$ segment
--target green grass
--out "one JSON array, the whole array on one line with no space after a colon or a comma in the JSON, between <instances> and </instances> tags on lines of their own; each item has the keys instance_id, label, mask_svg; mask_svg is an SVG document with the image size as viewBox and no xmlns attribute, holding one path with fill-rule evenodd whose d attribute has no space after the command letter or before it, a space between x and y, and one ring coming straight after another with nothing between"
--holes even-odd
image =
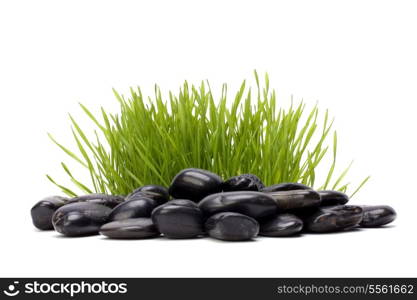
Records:
<instances>
[{"instance_id":1,"label":"green grass","mask_svg":"<svg viewBox=\"0 0 417 300\"><path fill-rule=\"evenodd\" d=\"M320 114L317 105L306 111L305 103L291 104L288 108L278 107L275 90L270 89L267 74L262 86L255 71L256 86L254 90L247 87L245 80L233 97L228 96L227 85L222 86L220 99L214 99L209 84L203 82L198 86L190 85L185 81L178 94L170 92L167 100L163 98L159 87L155 86L155 96L151 99L143 96L140 89L131 89L131 96L127 99L113 91L122 109L119 114L108 113L101 107L101 116L95 116L84 105L80 104L82 109L91 120L96 129L94 136L87 136L72 116L70 117L76 150L70 150L58 142L50 135L51 139L68 155L77 163L88 169L90 176L90 183L82 182L73 175L65 163L61 163L72 184L84 193L99 192L115 194L127 194L139 186L147 184L160 184L168 186L174 175L182 169L192 167L206 169L216 173L225 178L244 173L252 173L257 175L268 185L283 182L299 182L322 189L334 189L346 192L350 184L343 181L351 165L335 176L336 165L337 135L332 129L333 120L329 119L328 112ZM319 187L315 184L317 168L326 163L330 166L326 177L321 179ZM58 186L62 191L71 196L76 195L72 188L57 183L47 174L48 179ZM356 193L370 177L366 177L352 194Z\"/></svg>"}]
</instances>

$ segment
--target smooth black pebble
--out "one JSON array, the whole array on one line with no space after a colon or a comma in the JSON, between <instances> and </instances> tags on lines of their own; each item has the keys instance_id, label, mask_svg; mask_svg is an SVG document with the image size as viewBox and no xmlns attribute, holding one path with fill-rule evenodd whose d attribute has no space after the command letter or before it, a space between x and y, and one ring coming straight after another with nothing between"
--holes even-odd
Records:
<instances>
[{"instance_id":1,"label":"smooth black pebble","mask_svg":"<svg viewBox=\"0 0 417 300\"><path fill-rule=\"evenodd\" d=\"M376 206L361 206L363 210L363 218L359 225L362 227L376 227L385 225L390 223L395 220L397 214L393 208L389 206L383 205Z\"/></svg>"},{"instance_id":2,"label":"smooth black pebble","mask_svg":"<svg viewBox=\"0 0 417 300\"><path fill-rule=\"evenodd\" d=\"M303 184L299 183L281 183L277 184L265 187L260 191L264 192L268 192L266 193L273 192L282 191L301 190L312 190L312 188Z\"/></svg>"},{"instance_id":3,"label":"smooth black pebble","mask_svg":"<svg viewBox=\"0 0 417 300\"><path fill-rule=\"evenodd\" d=\"M273 198L278 208L278 211L284 211L300 209L304 209L314 207L318 207L321 202L321 198L319 194L315 191L310 189L310 190L304 189L306 190L298 190L280 191L265 193L267 195Z\"/></svg>"},{"instance_id":4,"label":"smooth black pebble","mask_svg":"<svg viewBox=\"0 0 417 300\"><path fill-rule=\"evenodd\" d=\"M321 198L321 206L344 205L349 201L349 197L344 193L338 191L328 190L322 190L318 192Z\"/></svg>"},{"instance_id":5,"label":"smooth black pebble","mask_svg":"<svg viewBox=\"0 0 417 300\"><path fill-rule=\"evenodd\" d=\"M319 233L333 232L351 228L357 225L361 222L363 215L363 210L360 206L344 205L340 205L336 206L321 207L314 213L308 217L304 221L304 227L307 231Z\"/></svg>"},{"instance_id":6,"label":"smooth black pebble","mask_svg":"<svg viewBox=\"0 0 417 300\"><path fill-rule=\"evenodd\" d=\"M195 203L189 200L181 199L175 199L177 200L172 200L154 209L152 213L152 220L159 230L165 237L177 239L184 238L194 238L203 234L203 214Z\"/></svg>"},{"instance_id":7,"label":"smooth black pebble","mask_svg":"<svg viewBox=\"0 0 417 300\"><path fill-rule=\"evenodd\" d=\"M241 175L232 177L228 179L224 182L222 186L222 190L226 192L235 191L260 191L263 187L264 189L264 185L262 182L256 175L250 174L243 174Z\"/></svg>"},{"instance_id":8,"label":"smooth black pebble","mask_svg":"<svg viewBox=\"0 0 417 300\"><path fill-rule=\"evenodd\" d=\"M109 207L99 204L88 202L78 202L65 205L56 210L52 218L54 227L56 231L67 236L78 236L98 234L100 227L106 222L111 211Z\"/></svg>"},{"instance_id":9,"label":"smooth black pebble","mask_svg":"<svg viewBox=\"0 0 417 300\"><path fill-rule=\"evenodd\" d=\"M170 186L169 191L170 195L174 198L181 199L188 199L197 202L199 201L208 195L222 191L221 190L223 181L218 175L213 173L206 170L199 169L193 168L185 169L178 173L174 178Z\"/></svg>"},{"instance_id":10,"label":"smooth black pebble","mask_svg":"<svg viewBox=\"0 0 417 300\"><path fill-rule=\"evenodd\" d=\"M68 199L64 197L58 196L50 196L52 197L47 197L41 200L34 205L31 209L31 214L33 225L37 228L41 230L53 230L52 217L56 210L67 203Z\"/></svg>"},{"instance_id":11,"label":"smooth black pebble","mask_svg":"<svg viewBox=\"0 0 417 300\"><path fill-rule=\"evenodd\" d=\"M194 202L190 200L184 199L173 199L169 201L165 204L167 205L182 206L186 206L192 208L198 208L198 205Z\"/></svg>"},{"instance_id":12,"label":"smooth black pebble","mask_svg":"<svg viewBox=\"0 0 417 300\"><path fill-rule=\"evenodd\" d=\"M257 219L271 216L277 212L277 206L275 203L274 199L265 193L249 191L241 191L237 192L226 192L209 195L201 201L198 205L205 215L210 216L220 212L234 212L243 214Z\"/></svg>"},{"instance_id":13,"label":"smooth black pebble","mask_svg":"<svg viewBox=\"0 0 417 300\"><path fill-rule=\"evenodd\" d=\"M155 237L159 236L160 234L153 222L150 218L130 218L132 219L127 219L115 221L108 223L104 224L100 229L100 234L115 239L141 239Z\"/></svg>"},{"instance_id":14,"label":"smooth black pebble","mask_svg":"<svg viewBox=\"0 0 417 300\"><path fill-rule=\"evenodd\" d=\"M241 241L250 240L257 236L259 231L259 226L258 222L254 219L248 216L239 213L229 212L222 212L212 216L206 221L205 225L205 229L209 236L216 239L228 241Z\"/></svg>"},{"instance_id":15,"label":"smooth black pebble","mask_svg":"<svg viewBox=\"0 0 417 300\"><path fill-rule=\"evenodd\" d=\"M144 197L138 197L138 198L131 200L123 202L114 208L110 214L108 220L108 222L120 220L133 218L150 217L152 212L154 208L158 206L157 202L153 199L148 198Z\"/></svg>"},{"instance_id":16,"label":"smooth black pebble","mask_svg":"<svg viewBox=\"0 0 417 300\"><path fill-rule=\"evenodd\" d=\"M169 194L168 189L162 186L158 185L146 185L136 189L126 197L126 201L133 200L131 199L136 199L139 197L145 197L150 198L156 201L158 205L161 205L165 203L169 200Z\"/></svg>"},{"instance_id":17,"label":"smooth black pebble","mask_svg":"<svg viewBox=\"0 0 417 300\"><path fill-rule=\"evenodd\" d=\"M106 206L110 208L113 208L124 201L125 197L118 195L112 195L96 193L92 193L94 194L90 194L74 197L70 199L69 198L68 204L73 203L82 202L86 202L98 204Z\"/></svg>"},{"instance_id":18,"label":"smooth black pebble","mask_svg":"<svg viewBox=\"0 0 417 300\"><path fill-rule=\"evenodd\" d=\"M275 237L282 237L294 235L298 233L302 230L303 226L303 221L295 215L289 214L280 214L273 218L260 224L260 235L264 236Z\"/></svg>"}]
</instances>

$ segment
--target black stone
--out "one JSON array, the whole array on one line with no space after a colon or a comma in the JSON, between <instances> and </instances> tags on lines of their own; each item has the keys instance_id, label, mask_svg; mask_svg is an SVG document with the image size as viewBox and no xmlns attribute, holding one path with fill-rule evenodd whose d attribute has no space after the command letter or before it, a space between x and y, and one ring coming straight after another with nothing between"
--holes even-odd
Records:
<instances>
[{"instance_id":1,"label":"black stone","mask_svg":"<svg viewBox=\"0 0 417 300\"><path fill-rule=\"evenodd\" d=\"M69 199L68 203L86 202L98 204L106 206L110 208L113 208L124 201L125 197L118 195L110 195L106 194L94 193L95 194L90 194L79 196Z\"/></svg>"},{"instance_id":2,"label":"black stone","mask_svg":"<svg viewBox=\"0 0 417 300\"><path fill-rule=\"evenodd\" d=\"M304 227L306 231L321 233L339 231L351 228L357 225L361 222L363 216L363 212L362 208L358 206L346 205L340 205L336 206L332 206L320 207L315 213L303 220L304 222Z\"/></svg>"},{"instance_id":3,"label":"black stone","mask_svg":"<svg viewBox=\"0 0 417 300\"><path fill-rule=\"evenodd\" d=\"M77 202L62 206L55 212L52 219L53 221L53 225L56 231L67 236L78 236L98 234L100 227L106 222L111 210L109 207L103 205L90 202Z\"/></svg>"},{"instance_id":4,"label":"black stone","mask_svg":"<svg viewBox=\"0 0 417 300\"><path fill-rule=\"evenodd\" d=\"M376 227L385 225L390 223L395 220L397 214L393 208L389 206L383 205L376 206L361 206L363 210L363 218L360 224L361 227Z\"/></svg>"},{"instance_id":5,"label":"black stone","mask_svg":"<svg viewBox=\"0 0 417 300\"><path fill-rule=\"evenodd\" d=\"M177 206L186 206L192 208L199 208L197 204L194 202L190 200L184 199L175 199L168 201L166 204Z\"/></svg>"},{"instance_id":6,"label":"black stone","mask_svg":"<svg viewBox=\"0 0 417 300\"><path fill-rule=\"evenodd\" d=\"M328 190L322 190L318 192L321 198L321 206L344 205L349 201L349 197L344 193L338 191Z\"/></svg>"},{"instance_id":7,"label":"black stone","mask_svg":"<svg viewBox=\"0 0 417 300\"><path fill-rule=\"evenodd\" d=\"M52 217L55 211L60 207L66 204L69 199L64 197L58 196L52 196L43 199L36 203L31 209L31 213L32 221L35 227L41 230L53 230Z\"/></svg>"},{"instance_id":8,"label":"black stone","mask_svg":"<svg viewBox=\"0 0 417 300\"><path fill-rule=\"evenodd\" d=\"M134 199L138 197L145 197L153 199L156 201L158 205L161 205L169 200L169 196L168 189L162 186L158 185L146 185L136 189L126 197L126 201L128 201Z\"/></svg>"},{"instance_id":9,"label":"black stone","mask_svg":"<svg viewBox=\"0 0 417 300\"><path fill-rule=\"evenodd\" d=\"M205 225L205 229L209 236L220 240L233 241L241 241L248 240L252 239L258 235L259 230L259 226L258 222L254 219L248 216L242 214L231 212L222 212L212 216L206 221Z\"/></svg>"},{"instance_id":10,"label":"black stone","mask_svg":"<svg viewBox=\"0 0 417 300\"><path fill-rule=\"evenodd\" d=\"M303 184L299 183L279 183L281 184L277 184L265 187L260 191L264 192L268 192L266 193L273 192L282 191L301 190L311 190L312 188Z\"/></svg>"},{"instance_id":11,"label":"black stone","mask_svg":"<svg viewBox=\"0 0 417 300\"><path fill-rule=\"evenodd\" d=\"M152 213L152 220L162 234L168 238L193 238L203 234L203 215L202 213L195 203L189 200L178 199L176 200L172 200L154 209Z\"/></svg>"},{"instance_id":12,"label":"black stone","mask_svg":"<svg viewBox=\"0 0 417 300\"><path fill-rule=\"evenodd\" d=\"M310 189L310 190L304 189L306 190L299 190L281 191L265 193L267 195L273 198L278 208L278 211L284 211L300 209L304 209L313 207L317 207L320 205L321 201L320 195L315 191Z\"/></svg>"},{"instance_id":13,"label":"black stone","mask_svg":"<svg viewBox=\"0 0 417 300\"><path fill-rule=\"evenodd\" d=\"M169 189L169 193L173 198L188 199L197 202L199 201L208 195L222 191L221 190L223 181L218 175L208 171L194 168L192 168L183 170L176 175L173 180Z\"/></svg>"},{"instance_id":14,"label":"black stone","mask_svg":"<svg viewBox=\"0 0 417 300\"><path fill-rule=\"evenodd\" d=\"M300 232L303 227L303 221L295 215L289 214L280 214L273 218L260 224L260 235L272 237L279 237L290 236Z\"/></svg>"},{"instance_id":15,"label":"black stone","mask_svg":"<svg viewBox=\"0 0 417 300\"><path fill-rule=\"evenodd\" d=\"M138 197L135 199L123 202L114 208L110 214L108 218L108 222L120 220L133 218L137 218L150 217L152 212L154 208L158 206L157 202L153 199L142 197Z\"/></svg>"},{"instance_id":16,"label":"black stone","mask_svg":"<svg viewBox=\"0 0 417 300\"><path fill-rule=\"evenodd\" d=\"M119 239L139 239L155 237L159 236L160 234L156 227L150 218L132 218L112 222L104 224L100 229L100 234L101 234L110 238Z\"/></svg>"},{"instance_id":17,"label":"black stone","mask_svg":"<svg viewBox=\"0 0 417 300\"><path fill-rule=\"evenodd\" d=\"M205 215L209 216L221 212L233 212L240 213L257 219L270 216L276 213L277 209L274 199L265 193L249 191L241 191L237 192L228 192L213 194L203 199L198 205Z\"/></svg>"},{"instance_id":18,"label":"black stone","mask_svg":"<svg viewBox=\"0 0 417 300\"><path fill-rule=\"evenodd\" d=\"M235 191L260 191L263 187L264 189L264 185L262 182L256 175L250 174L243 174L241 175L232 177L225 181L222 186L222 190L226 192Z\"/></svg>"}]
</instances>

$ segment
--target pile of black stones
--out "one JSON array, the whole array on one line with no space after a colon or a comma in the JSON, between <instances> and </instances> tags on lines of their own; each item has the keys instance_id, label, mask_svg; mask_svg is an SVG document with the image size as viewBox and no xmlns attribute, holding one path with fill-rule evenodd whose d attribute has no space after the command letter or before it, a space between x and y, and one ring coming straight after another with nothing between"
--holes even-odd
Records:
<instances>
[{"instance_id":1,"label":"pile of black stones","mask_svg":"<svg viewBox=\"0 0 417 300\"><path fill-rule=\"evenodd\" d=\"M395 209L385 205L372 206L354 205L345 205L350 200L346 194L336 191L328 190L316 191L309 187L300 183L281 183L265 187L261 180L256 175L246 174L233 177L223 181L221 177L211 172L201 169L191 168L183 170L176 175L168 189L158 185L148 185L140 187L126 196L99 194L92 194L69 198L58 196L47 197L34 205L31 210L31 214L34 226L41 230L54 230L66 236L73 237L100 234L112 239L134 239L153 238L162 236L173 239L184 239L202 237L206 235L219 240L234 241L251 240L258 236L277 237L293 236L308 232L315 233L325 233L350 230L359 227L380 227L393 221L396 217Z\"/></svg>"}]
</instances>

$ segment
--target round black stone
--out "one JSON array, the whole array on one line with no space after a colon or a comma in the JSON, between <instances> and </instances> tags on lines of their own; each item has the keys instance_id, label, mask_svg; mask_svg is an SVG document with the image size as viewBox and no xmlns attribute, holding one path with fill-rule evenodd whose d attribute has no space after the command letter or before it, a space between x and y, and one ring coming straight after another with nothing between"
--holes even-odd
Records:
<instances>
[{"instance_id":1,"label":"round black stone","mask_svg":"<svg viewBox=\"0 0 417 300\"><path fill-rule=\"evenodd\" d=\"M139 239L155 237L159 236L160 234L156 227L150 218L132 218L130 219L126 219L115 221L102 225L100 229L100 234L115 239Z\"/></svg>"},{"instance_id":2,"label":"round black stone","mask_svg":"<svg viewBox=\"0 0 417 300\"><path fill-rule=\"evenodd\" d=\"M158 185L146 185L136 189L126 197L126 201L133 200L131 199L135 199L138 197L145 197L153 199L157 202L158 205L161 205L169 200L169 196L168 189L162 186Z\"/></svg>"},{"instance_id":3,"label":"round black stone","mask_svg":"<svg viewBox=\"0 0 417 300\"><path fill-rule=\"evenodd\" d=\"M302 209L313 207L317 207L320 205L321 201L320 195L314 190L310 190L304 189L306 190L298 190L280 191L265 193L269 196L273 198L278 208L278 211L284 211Z\"/></svg>"},{"instance_id":4,"label":"round black stone","mask_svg":"<svg viewBox=\"0 0 417 300\"><path fill-rule=\"evenodd\" d=\"M43 199L36 203L31 209L31 213L32 221L35 227L41 230L53 230L52 217L55 211L60 207L66 204L69 199L64 197L58 196L52 196Z\"/></svg>"},{"instance_id":5,"label":"round black stone","mask_svg":"<svg viewBox=\"0 0 417 300\"><path fill-rule=\"evenodd\" d=\"M256 175L250 174L243 174L241 175L232 177L225 181L222 186L222 190L226 192L235 191L260 191L263 187L264 189L264 185L262 182Z\"/></svg>"},{"instance_id":6,"label":"round black stone","mask_svg":"<svg viewBox=\"0 0 417 300\"><path fill-rule=\"evenodd\" d=\"M260 191L269 193L270 192L284 191L297 190L311 190L312 188L303 184L299 183L278 183L280 184L276 184L269 186L265 187Z\"/></svg>"},{"instance_id":7,"label":"round black stone","mask_svg":"<svg viewBox=\"0 0 417 300\"><path fill-rule=\"evenodd\" d=\"M106 222L111 210L109 207L99 204L88 202L78 202L65 205L56 210L52 219L54 228L58 232L67 236L77 236L98 234L100 227Z\"/></svg>"},{"instance_id":8,"label":"round black stone","mask_svg":"<svg viewBox=\"0 0 417 300\"><path fill-rule=\"evenodd\" d=\"M321 198L321 206L344 205L349 201L349 197L344 193L338 191L328 190L322 190L318 192Z\"/></svg>"},{"instance_id":9,"label":"round black stone","mask_svg":"<svg viewBox=\"0 0 417 300\"><path fill-rule=\"evenodd\" d=\"M228 192L213 194L206 197L198 205L205 215L209 216L221 212L234 212L243 214L255 218L262 218L270 216L276 213L277 209L274 199L265 193L249 191L241 191L237 192Z\"/></svg>"},{"instance_id":10,"label":"round black stone","mask_svg":"<svg viewBox=\"0 0 417 300\"><path fill-rule=\"evenodd\" d=\"M172 200L154 209L152 213L152 220L159 230L165 237L177 239L184 238L193 238L203 234L203 215L202 213L195 203L189 200L178 199L176 200Z\"/></svg>"},{"instance_id":11,"label":"round black stone","mask_svg":"<svg viewBox=\"0 0 417 300\"><path fill-rule=\"evenodd\" d=\"M298 233L302 230L303 226L303 221L295 215L289 214L280 214L273 218L261 223L260 226L260 235L272 237L279 237L290 236Z\"/></svg>"},{"instance_id":12,"label":"round black stone","mask_svg":"<svg viewBox=\"0 0 417 300\"><path fill-rule=\"evenodd\" d=\"M186 206L192 208L199 208L197 204L194 202L190 200L184 199L172 199L166 203L166 205L181 206Z\"/></svg>"},{"instance_id":13,"label":"round black stone","mask_svg":"<svg viewBox=\"0 0 417 300\"><path fill-rule=\"evenodd\" d=\"M221 190L223 181L218 175L213 173L206 170L199 169L193 168L183 170L176 175L173 180L169 189L169 193L173 198L184 199L188 199L197 202L199 201L208 195L222 191Z\"/></svg>"},{"instance_id":14,"label":"round black stone","mask_svg":"<svg viewBox=\"0 0 417 300\"><path fill-rule=\"evenodd\" d=\"M219 240L232 241L241 241L250 240L257 236L259 230L259 226L258 222L254 219L248 216L242 214L231 212L222 212L212 216L206 221L205 225L205 229L209 236Z\"/></svg>"},{"instance_id":15,"label":"round black stone","mask_svg":"<svg viewBox=\"0 0 417 300\"><path fill-rule=\"evenodd\" d=\"M153 199L142 197L138 197L138 198L131 200L123 202L114 208L110 214L108 220L108 222L120 220L133 218L150 217L152 212L154 208L158 206L157 202Z\"/></svg>"},{"instance_id":16,"label":"round black stone","mask_svg":"<svg viewBox=\"0 0 417 300\"><path fill-rule=\"evenodd\" d=\"M363 215L363 210L360 206L344 205L334 206L320 207L317 212L308 217L304 221L304 228L308 231L312 232L321 233L339 231L351 228L357 225L361 222Z\"/></svg>"},{"instance_id":17,"label":"round black stone","mask_svg":"<svg viewBox=\"0 0 417 300\"><path fill-rule=\"evenodd\" d=\"M92 193L94 194L90 194L74 197L70 199L69 199L68 203L86 202L98 204L106 206L110 208L113 208L124 201L125 197L124 196L116 195L112 195L96 193Z\"/></svg>"},{"instance_id":18,"label":"round black stone","mask_svg":"<svg viewBox=\"0 0 417 300\"><path fill-rule=\"evenodd\" d=\"M363 210L363 218L360 224L361 227L376 227L385 225L390 223L395 220L397 214L393 208L389 206L385 205L379 205L375 206L361 206Z\"/></svg>"}]
</instances>

